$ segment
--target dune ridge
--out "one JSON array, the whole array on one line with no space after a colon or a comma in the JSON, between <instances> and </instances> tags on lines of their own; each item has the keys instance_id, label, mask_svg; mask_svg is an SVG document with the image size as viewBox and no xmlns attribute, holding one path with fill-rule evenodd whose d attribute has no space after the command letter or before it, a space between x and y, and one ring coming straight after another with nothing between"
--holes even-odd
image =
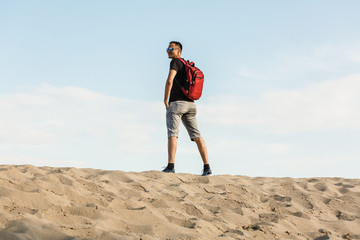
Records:
<instances>
[{"instance_id":1,"label":"dune ridge","mask_svg":"<svg viewBox=\"0 0 360 240\"><path fill-rule=\"evenodd\" d=\"M0 240L32 240L36 239L71 240L99 239L104 240L127 239L314 239L318 240L331 239L360 239L360 179L328 178L273 178L224 175L205 177L182 173L166 174L158 171L136 172L109 171L93 169L38 167L27 165L0 165Z\"/></svg>"}]
</instances>

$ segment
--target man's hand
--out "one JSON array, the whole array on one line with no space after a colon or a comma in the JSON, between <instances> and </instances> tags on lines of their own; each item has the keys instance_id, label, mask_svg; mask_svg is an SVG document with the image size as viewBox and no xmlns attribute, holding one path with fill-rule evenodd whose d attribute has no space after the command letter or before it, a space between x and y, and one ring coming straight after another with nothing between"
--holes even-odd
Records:
<instances>
[{"instance_id":1,"label":"man's hand","mask_svg":"<svg viewBox=\"0 0 360 240\"><path fill-rule=\"evenodd\" d=\"M169 102L165 100L164 102L166 109L166 111L169 107Z\"/></svg>"}]
</instances>

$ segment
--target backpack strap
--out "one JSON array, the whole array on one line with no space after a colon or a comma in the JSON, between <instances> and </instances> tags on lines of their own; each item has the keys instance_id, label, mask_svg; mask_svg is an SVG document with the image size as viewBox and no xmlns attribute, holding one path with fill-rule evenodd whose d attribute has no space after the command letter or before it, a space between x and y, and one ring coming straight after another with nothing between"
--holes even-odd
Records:
<instances>
[{"instance_id":1,"label":"backpack strap","mask_svg":"<svg viewBox=\"0 0 360 240\"><path fill-rule=\"evenodd\" d=\"M180 60L181 60L182 63L186 65L187 63L187 61L181 58L177 58Z\"/></svg>"},{"instance_id":2,"label":"backpack strap","mask_svg":"<svg viewBox=\"0 0 360 240\"><path fill-rule=\"evenodd\" d=\"M183 67L187 67L186 66L188 62L185 60L181 58L176 58L179 59L185 66ZM183 89L181 88L183 88L180 84L179 82L175 81L177 84L182 90L183 92ZM186 71L186 68L185 69Z\"/></svg>"}]
</instances>

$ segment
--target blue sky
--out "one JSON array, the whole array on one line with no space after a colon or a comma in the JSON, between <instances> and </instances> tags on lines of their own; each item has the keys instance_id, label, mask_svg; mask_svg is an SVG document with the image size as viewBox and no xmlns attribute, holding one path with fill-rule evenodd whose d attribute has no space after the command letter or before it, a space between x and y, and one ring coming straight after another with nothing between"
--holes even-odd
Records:
<instances>
[{"instance_id":1,"label":"blue sky","mask_svg":"<svg viewBox=\"0 0 360 240\"><path fill-rule=\"evenodd\" d=\"M162 101L169 63L165 50L170 40L177 40L183 43L183 57L194 61L205 73L204 95L198 102L198 124L207 145L214 174L285 177L333 176L359 178L360 161L360 28L359 1L184 1L180 3L165 1L0 1L0 164L31 164L39 166L68 166L130 171L161 170L167 163L165 109ZM190 141L184 128L181 128L176 159L176 172L199 174L202 168L202 163L194 143Z\"/></svg>"}]
</instances>

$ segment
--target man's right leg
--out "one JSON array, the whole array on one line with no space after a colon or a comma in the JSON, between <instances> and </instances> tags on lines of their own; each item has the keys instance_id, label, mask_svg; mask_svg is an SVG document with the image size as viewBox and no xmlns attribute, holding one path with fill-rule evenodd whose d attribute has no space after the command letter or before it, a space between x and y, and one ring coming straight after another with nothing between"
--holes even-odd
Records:
<instances>
[{"instance_id":1,"label":"man's right leg","mask_svg":"<svg viewBox=\"0 0 360 240\"><path fill-rule=\"evenodd\" d=\"M174 167L175 157L177 146L177 137L181 120L181 113L178 108L178 103L176 102L172 102L167 110L166 117L168 137L168 166L162 171L165 172L175 172Z\"/></svg>"},{"instance_id":2,"label":"man's right leg","mask_svg":"<svg viewBox=\"0 0 360 240\"><path fill-rule=\"evenodd\" d=\"M175 173L174 165L175 159L176 150L177 146L177 137L173 136L168 138L168 163L167 167L163 170L163 172L170 173Z\"/></svg>"},{"instance_id":3,"label":"man's right leg","mask_svg":"<svg viewBox=\"0 0 360 240\"><path fill-rule=\"evenodd\" d=\"M175 160L175 156L177 147L177 137L173 136L169 138L168 139L168 163L170 163L174 164Z\"/></svg>"}]
</instances>

